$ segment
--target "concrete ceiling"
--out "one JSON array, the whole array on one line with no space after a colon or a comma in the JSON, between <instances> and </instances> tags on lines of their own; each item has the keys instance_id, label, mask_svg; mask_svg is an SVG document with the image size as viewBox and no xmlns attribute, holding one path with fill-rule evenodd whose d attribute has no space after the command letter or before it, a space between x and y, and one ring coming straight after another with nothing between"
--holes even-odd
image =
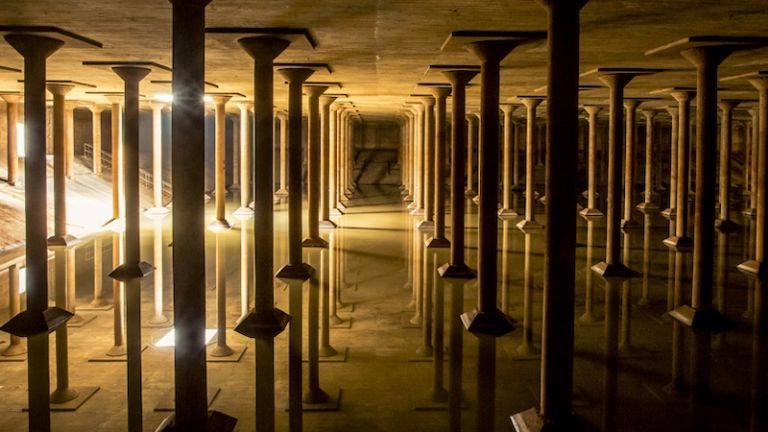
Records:
<instances>
[{"instance_id":1,"label":"concrete ceiling","mask_svg":"<svg viewBox=\"0 0 768 432\"><path fill-rule=\"evenodd\" d=\"M333 74L319 73L310 80L342 82L343 88L332 92L346 93L364 117L392 117L401 111L404 103L420 81L435 81L435 77L423 77L429 63L476 64L476 59L466 52L440 52L440 47L450 32L463 29L508 30L537 30L546 29L546 12L535 0L441 0L361 0L351 1L259 0L214 0L207 9L207 26L284 27L307 27L319 43L315 50L293 46L276 60L280 62L325 62L333 68ZM680 56L645 57L645 51L690 35L767 35L768 10L764 1L662 0L657 1L591 0L582 11L582 72L599 66L656 67L675 69L658 75L637 78L627 89L627 96L647 96L652 89L696 84L693 67ZM105 103L105 98L84 93L88 91L120 91L121 82L112 72L81 65L84 60L148 60L171 66L171 4L164 0L34 0L10 0L0 8L0 24L54 25L103 42L104 49L76 49L65 47L49 59L48 79L76 80L96 85L96 89L77 87L68 99ZM234 43L207 36L206 79L220 86L212 91L252 94L252 60ZM502 101L520 94L531 94L546 83L546 46L516 50L502 63ZM768 48L734 55L721 66L720 77L768 68ZM143 81L141 92L147 96L170 91L169 85L153 85L148 81L170 79L170 74L155 73ZM21 68L23 59L7 44L0 41L0 65ZM21 90L20 73L0 72L0 91ZM735 82L723 87L732 88L723 96L755 98L748 83ZM604 102L608 96L604 88L582 92L583 102ZM287 87L276 77L275 106L285 108ZM478 86L468 90L469 110L478 107ZM600 84L596 76L583 79L584 84ZM652 103L666 106L667 100Z\"/></svg>"}]
</instances>

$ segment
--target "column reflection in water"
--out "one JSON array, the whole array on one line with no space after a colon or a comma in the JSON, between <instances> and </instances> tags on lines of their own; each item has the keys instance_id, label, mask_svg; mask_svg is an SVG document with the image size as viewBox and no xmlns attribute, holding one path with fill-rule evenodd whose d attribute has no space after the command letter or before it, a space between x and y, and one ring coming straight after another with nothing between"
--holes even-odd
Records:
<instances>
[{"instance_id":1,"label":"column reflection in water","mask_svg":"<svg viewBox=\"0 0 768 432\"><path fill-rule=\"evenodd\" d=\"M643 251L642 274L642 290L641 297L637 303L640 306L648 306L652 304L652 301L650 297L650 282L651 260L651 254L650 250L651 242L651 218L650 214L645 214L643 220Z\"/></svg>"},{"instance_id":2,"label":"column reflection in water","mask_svg":"<svg viewBox=\"0 0 768 432\"><path fill-rule=\"evenodd\" d=\"M501 281L500 309L505 315L509 315L510 311L509 309L510 300L509 298L510 288L511 255L512 251L510 244L512 234L509 229L509 221L505 219L502 219L501 240Z\"/></svg>"},{"instance_id":3,"label":"column reflection in water","mask_svg":"<svg viewBox=\"0 0 768 432\"><path fill-rule=\"evenodd\" d=\"M20 271L17 263L9 266L8 271L9 313L9 317L14 317L20 312L21 308L20 280L19 275ZM3 349L0 355L6 357L10 357L21 356L27 352L26 345L19 336L11 334L10 337L9 345Z\"/></svg>"},{"instance_id":4,"label":"column reflection in water","mask_svg":"<svg viewBox=\"0 0 768 432\"><path fill-rule=\"evenodd\" d=\"M603 408L602 431L617 431L617 408L619 363L618 365L619 337L620 289L622 284L621 279L615 278L608 278L605 284L604 352L603 393Z\"/></svg>"},{"instance_id":5,"label":"column reflection in water","mask_svg":"<svg viewBox=\"0 0 768 432\"><path fill-rule=\"evenodd\" d=\"M163 311L164 303L163 299L164 293L164 275L163 271L164 263L163 257L165 246L163 239L163 220L168 214L146 214L153 222L154 231L153 242L153 263L155 267L153 274L154 302L153 306L154 312L153 316L149 319L149 324L155 326L161 326L166 327L169 323L169 319L165 316Z\"/></svg>"},{"instance_id":6,"label":"column reflection in water","mask_svg":"<svg viewBox=\"0 0 768 432\"><path fill-rule=\"evenodd\" d=\"M533 305L534 289L532 265L531 261L533 234L525 232L524 269L523 298L523 340L516 350L517 354L523 357L538 357L540 350L533 342Z\"/></svg>"},{"instance_id":7,"label":"column reflection in water","mask_svg":"<svg viewBox=\"0 0 768 432\"><path fill-rule=\"evenodd\" d=\"M591 269L594 257L594 221L587 219L587 237L585 265L585 299L584 312L579 318L579 322L586 324L595 323L600 319L594 314L594 294L593 273Z\"/></svg>"},{"instance_id":8,"label":"column reflection in water","mask_svg":"<svg viewBox=\"0 0 768 432\"><path fill-rule=\"evenodd\" d=\"M414 303L415 309L414 315L409 322L414 325L421 325L423 318L422 314L423 304L423 299L422 292L424 284L422 282L422 270L421 265L424 249L421 241L423 236L420 231L414 228L410 228L411 235L412 259L411 264L413 277L412 282L415 301Z\"/></svg>"},{"instance_id":9,"label":"column reflection in water","mask_svg":"<svg viewBox=\"0 0 768 432\"><path fill-rule=\"evenodd\" d=\"M424 357L432 357L433 353L432 334L432 295L436 269L432 252L428 250L424 247L425 234L419 232L419 240L416 246L421 250L420 254L421 260L420 264L421 268L421 294L422 302L421 306L422 314L422 344L416 351L417 356Z\"/></svg>"}]
</instances>

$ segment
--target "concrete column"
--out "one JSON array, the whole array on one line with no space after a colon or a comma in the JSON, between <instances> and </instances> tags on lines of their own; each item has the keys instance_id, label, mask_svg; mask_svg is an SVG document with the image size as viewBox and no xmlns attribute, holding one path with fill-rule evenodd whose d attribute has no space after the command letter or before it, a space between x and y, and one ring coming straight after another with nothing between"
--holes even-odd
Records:
<instances>
[{"instance_id":1,"label":"concrete column","mask_svg":"<svg viewBox=\"0 0 768 432\"><path fill-rule=\"evenodd\" d=\"M92 165L94 174L101 175L102 171L102 141L101 118L103 107L97 104L91 105L92 119L92 135L93 139L92 146Z\"/></svg>"},{"instance_id":2,"label":"concrete column","mask_svg":"<svg viewBox=\"0 0 768 432\"><path fill-rule=\"evenodd\" d=\"M669 247L685 251L690 249L694 242L687 234L688 230L689 174L688 162L689 142L689 135L690 131L689 120L690 100L695 93L687 91L673 91L670 95L678 101L678 128L677 151L677 180L676 189L675 236L665 239L664 243Z\"/></svg>"},{"instance_id":3,"label":"concrete column","mask_svg":"<svg viewBox=\"0 0 768 432\"><path fill-rule=\"evenodd\" d=\"M75 105L71 102L65 102L64 107L64 125L66 149L66 161L65 165L66 169L66 177L72 179L74 175L74 109Z\"/></svg>"},{"instance_id":4,"label":"concrete column","mask_svg":"<svg viewBox=\"0 0 768 432\"><path fill-rule=\"evenodd\" d=\"M152 110L152 153L153 193L153 207L146 211L155 214L164 214L170 212L163 204L163 191L162 168L162 113L165 103L154 101L149 104Z\"/></svg>"},{"instance_id":5,"label":"concrete column","mask_svg":"<svg viewBox=\"0 0 768 432\"><path fill-rule=\"evenodd\" d=\"M54 96L53 116L54 131L53 135L54 159L54 234L49 240L49 246L65 247L75 239L67 235L66 181L67 153L66 120L65 97L75 86L68 84L47 84L48 91Z\"/></svg>"},{"instance_id":6,"label":"concrete column","mask_svg":"<svg viewBox=\"0 0 768 432\"><path fill-rule=\"evenodd\" d=\"M733 135L732 124L733 110L739 103L739 101L729 100L722 100L717 104L722 112L720 127L720 152L719 175L719 201L720 207L719 216L715 223L718 230L723 233L733 232L740 227L730 218L731 164L732 133Z\"/></svg>"},{"instance_id":7,"label":"concrete column","mask_svg":"<svg viewBox=\"0 0 768 432\"><path fill-rule=\"evenodd\" d=\"M331 138L336 129L330 109L332 103L336 100L336 96L320 96L320 180L319 185L320 203L319 228L324 229L331 229L336 227L335 223L330 220L330 204L331 188L330 173L332 168L331 153Z\"/></svg>"},{"instance_id":8,"label":"concrete column","mask_svg":"<svg viewBox=\"0 0 768 432\"><path fill-rule=\"evenodd\" d=\"M755 292L762 287L766 280L766 266L765 259L768 252L765 237L766 227L768 223L768 210L766 206L766 193L768 193L768 177L766 173L768 162L766 155L768 151L768 77L760 73L760 76L750 79L750 83L757 89L759 98L758 131L757 139L752 140L758 144L753 149L753 159L757 159L757 172L753 174L753 182L757 195L757 200L752 202L756 210L755 237L755 259L744 262L738 266L739 270L760 279L755 285Z\"/></svg>"},{"instance_id":9,"label":"concrete column","mask_svg":"<svg viewBox=\"0 0 768 432\"><path fill-rule=\"evenodd\" d=\"M112 271L109 276L126 284L126 293L127 384L128 406L128 431L139 432L143 429L141 337L141 301L140 297L141 279L153 270L153 266L140 260L140 208L139 163L139 82L152 71L147 68L131 66L118 66L111 69L124 81L125 112L123 132L124 143L123 156L123 167L125 187L125 236L124 251L125 263Z\"/></svg>"},{"instance_id":10,"label":"concrete column","mask_svg":"<svg viewBox=\"0 0 768 432\"><path fill-rule=\"evenodd\" d=\"M328 175L329 179L328 188L329 210L327 214L335 216L341 215L337 207L338 203L338 178L339 172L338 167L339 151L338 153L339 121L339 112L342 108L338 105L330 105L329 128L329 141L328 164Z\"/></svg>"},{"instance_id":11,"label":"concrete column","mask_svg":"<svg viewBox=\"0 0 768 432\"><path fill-rule=\"evenodd\" d=\"M514 175L513 158L517 158L515 154L517 140L516 127L512 115L517 108L517 106L510 104L501 104L500 107L504 115L503 125L502 170L502 206L498 213L499 217L505 219L517 217L518 214L513 207L512 203L513 199L513 186L517 186Z\"/></svg>"},{"instance_id":12,"label":"concrete column","mask_svg":"<svg viewBox=\"0 0 768 432\"><path fill-rule=\"evenodd\" d=\"M676 220L676 210L678 175L678 164L677 157L678 151L677 147L679 134L678 129L679 120L678 109L675 107L667 107L666 110L669 114L671 118L670 147L670 170L669 193L669 207L661 212L663 216L670 220Z\"/></svg>"},{"instance_id":13,"label":"concrete column","mask_svg":"<svg viewBox=\"0 0 768 432\"><path fill-rule=\"evenodd\" d=\"M596 194L597 178L596 174L597 156L597 115L603 107L594 105L585 105L584 108L588 115L588 175L587 208L583 209L580 213L585 219L595 219L603 217L603 213L597 208L596 199Z\"/></svg>"},{"instance_id":14,"label":"concrete column","mask_svg":"<svg viewBox=\"0 0 768 432\"><path fill-rule=\"evenodd\" d=\"M288 162L289 166L288 231L289 263L278 272L277 277L285 280L289 287L289 312L292 318L289 333L289 396L289 408L294 414L289 417L289 430L293 432L302 431L302 420L300 415L302 408L302 363L301 359L302 347L302 286L314 270L309 265L302 263L301 234L302 206L301 187L302 142L301 138L302 120L302 85L313 73L314 69L296 67L279 69L281 75L289 84L288 97L289 104L288 123Z\"/></svg>"},{"instance_id":15,"label":"concrete column","mask_svg":"<svg viewBox=\"0 0 768 432\"><path fill-rule=\"evenodd\" d=\"M464 197L462 193L465 187L464 177L465 155L470 162L472 152L464 153L464 141L467 137L464 119L470 117L466 115L466 85L477 75L478 70L473 67L453 70L442 72L452 85L452 106L451 113L452 117L451 142L451 215L452 237L450 256L450 262L438 268L441 277L449 279L454 293L465 283L467 279L474 278L474 272L465 264L464 238L465 218ZM466 185L471 189L471 176ZM455 376L452 380L452 386L457 385L461 387L461 383L453 383ZM468 125L472 125L471 119Z\"/></svg>"},{"instance_id":16,"label":"concrete column","mask_svg":"<svg viewBox=\"0 0 768 432\"><path fill-rule=\"evenodd\" d=\"M447 158L446 151L447 146L446 139L446 99L451 91L451 87L433 87L432 92L435 101L434 144L433 160L434 182L433 181L434 191L433 197L434 205L434 235L425 241L426 248L448 248L451 244L445 236L445 174Z\"/></svg>"},{"instance_id":17,"label":"concrete column","mask_svg":"<svg viewBox=\"0 0 768 432\"><path fill-rule=\"evenodd\" d=\"M215 162L215 219L210 225L211 228L218 231L232 228L226 218L226 187L225 183L226 153L226 104L232 97L228 95L216 95L212 97L215 104L215 142L214 146Z\"/></svg>"},{"instance_id":18,"label":"concrete column","mask_svg":"<svg viewBox=\"0 0 768 432\"><path fill-rule=\"evenodd\" d=\"M260 246L253 248L254 309L234 329L244 335L254 338L257 358L255 391L256 425L260 430L275 431L274 337L285 329L290 317L280 309L275 308L273 267L274 263L273 178L274 129L273 106L273 60L291 44L287 39L259 36L241 38L238 43L254 60L253 86L254 90L253 155L253 172L260 174L253 176L254 219L259 221L259 227L253 229L253 243ZM281 166L280 189L285 190L285 166ZM281 134L287 133L286 122L281 120Z\"/></svg>"},{"instance_id":19,"label":"concrete column","mask_svg":"<svg viewBox=\"0 0 768 432\"><path fill-rule=\"evenodd\" d=\"M6 94L0 96L6 103L6 118L7 140L6 154L7 156L7 183L12 186L15 186L18 180L18 139L17 135L18 113L18 104L21 99L19 95Z\"/></svg>"},{"instance_id":20,"label":"concrete column","mask_svg":"<svg viewBox=\"0 0 768 432\"><path fill-rule=\"evenodd\" d=\"M27 312L18 314L1 328L5 331L20 336L28 336L28 363L27 367L29 412L27 429L45 432L51 429L49 388L49 332L54 329L49 328L44 331L29 331L28 321L35 320L48 323L44 312L54 312L65 320L70 314L58 308L52 310L48 309L48 291L47 208L45 144L45 99L46 59L63 45L63 41L45 36L21 33L12 33L4 36L5 40L24 57L24 92L25 146L26 150L25 165L25 223L27 287Z\"/></svg>"},{"instance_id":21,"label":"concrete column","mask_svg":"<svg viewBox=\"0 0 768 432\"><path fill-rule=\"evenodd\" d=\"M336 190L336 199L335 214L340 216L344 214L346 207L342 201L346 201L346 197L344 195L343 187L344 165L343 161L345 154L343 147L344 121L346 107L341 106L337 111L336 116L336 174L335 178Z\"/></svg>"},{"instance_id":22,"label":"concrete column","mask_svg":"<svg viewBox=\"0 0 768 432\"><path fill-rule=\"evenodd\" d=\"M579 426L572 408L573 358L576 222L572 214L576 206L576 197L573 192L573 185L577 183L577 150L578 119L579 13L586 0L574 1L548 0L540 2L548 11L548 56L546 139L546 189L547 204L545 224L548 230L545 245L541 383L540 405L538 412L543 424L552 425L553 429L578 430Z\"/></svg>"},{"instance_id":23,"label":"concrete column","mask_svg":"<svg viewBox=\"0 0 768 432\"><path fill-rule=\"evenodd\" d=\"M254 214L250 206L253 192L251 170L251 150L253 141L250 134L251 126L250 128L249 112L252 108L253 104L249 102L241 102L237 104L240 111L239 155L240 157L239 166L240 182L240 207L233 213L242 218L243 216L247 218ZM270 151L270 160L272 155Z\"/></svg>"},{"instance_id":24,"label":"concrete column","mask_svg":"<svg viewBox=\"0 0 768 432\"><path fill-rule=\"evenodd\" d=\"M417 224L418 229L424 231L429 231L434 229L434 211L435 201L434 192L435 176L434 169L435 159L434 155L435 137L434 117L435 99L431 96L425 96L420 98L424 108L423 121L423 183L422 187L424 216L422 221Z\"/></svg>"},{"instance_id":25,"label":"concrete column","mask_svg":"<svg viewBox=\"0 0 768 432\"><path fill-rule=\"evenodd\" d=\"M477 195L477 193L474 188L475 178L475 171L474 166L476 142L477 115L473 114L469 114L466 116L467 128L467 175L465 196L469 197L473 197Z\"/></svg>"},{"instance_id":26,"label":"concrete column","mask_svg":"<svg viewBox=\"0 0 768 432\"><path fill-rule=\"evenodd\" d=\"M121 97L117 96L108 96L111 106L111 128L110 132L111 136L111 171L112 203L112 218L110 223L118 223L121 216L121 206L122 178L120 165L121 161L122 145L121 131L122 117ZM120 263L113 262L115 267ZM117 248L113 250L117 253Z\"/></svg>"},{"instance_id":27,"label":"concrete column","mask_svg":"<svg viewBox=\"0 0 768 432\"><path fill-rule=\"evenodd\" d=\"M636 207L645 214L658 211L658 205L655 203L653 189L653 178L654 156L653 148L654 146L655 124L655 119L656 111L649 109L643 109L642 113L645 118L645 148L644 191L644 201Z\"/></svg>"},{"instance_id":28,"label":"concrete column","mask_svg":"<svg viewBox=\"0 0 768 432\"><path fill-rule=\"evenodd\" d=\"M174 356L175 408L174 423L177 430L194 430L218 427L231 432L237 420L215 411L208 413L205 336L206 294L204 187L204 126L205 122L204 89L205 54L205 8L210 0L172 0L172 47L174 95L171 112L173 214L173 259L175 350ZM222 427L225 422L229 427Z\"/></svg>"},{"instance_id":29,"label":"concrete column","mask_svg":"<svg viewBox=\"0 0 768 432\"><path fill-rule=\"evenodd\" d=\"M620 245L621 241L619 228L620 220L622 173L622 153L619 147L623 138L622 118L624 101L623 96L624 87L638 74L611 71L600 76L600 80L610 88L609 112L608 170L606 230L606 259L591 268L604 278L611 277L625 278L633 275L635 273L622 263Z\"/></svg>"},{"instance_id":30,"label":"concrete column","mask_svg":"<svg viewBox=\"0 0 768 432\"><path fill-rule=\"evenodd\" d=\"M759 162L759 113L757 109L750 109L748 111L752 118L751 122L752 126L750 159L749 170L749 205L743 212L744 215L754 219L756 216L758 181L757 177Z\"/></svg>"},{"instance_id":31,"label":"concrete column","mask_svg":"<svg viewBox=\"0 0 768 432\"><path fill-rule=\"evenodd\" d=\"M634 166L635 168L634 148L636 136L636 116L637 108L641 102L637 100L625 100L624 107L626 112L625 141L625 148L624 155L625 159L624 168L624 189L623 212L621 223L622 230L633 229L639 228L641 226L632 219L632 211L634 207L633 195L634 193Z\"/></svg>"},{"instance_id":32,"label":"concrete column","mask_svg":"<svg viewBox=\"0 0 768 432\"><path fill-rule=\"evenodd\" d=\"M288 197L287 180L287 140L288 134L287 125L288 119L286 113L281 112L277 115L279 122L280 137L279 138L279 185L278 189L275 193L275 196L280 197Z\"/></svg>"},{"instance_id":33,"label":"concrete column","mask_svg":"<svg viewBox=\"0 0 768 432\"><path fill-rule=\"evenodd\" d=\"M404 202L412 202L413 198L412 194L413 188L413 161L412 157L413 153L413 139L414 117L413 113L410 111L405 111L404 114L406 118L404 129L404 144L401 162L401 169L403 170L404 180L404 188L401 193Z\"/></svg>"},{"instance_id":34,"label":"concrete column","mask_svg":"<svg viewBox=\"0 0 768 432\"><path fill-rule=\"evenodd\" d=\"M497 257L498 199L497 194L499 179L497 154L499 142L499 64L513 49L527 39L515 39L471 42L465 47L481 61L481 75L480 104L481 108L480 143L480 198L478 220L478 308L462 315L462 320L467 330L479 336L482 342L487 336L494 337L503 335L513 330L513 326L509 318L497 308ZM486 421L481 419L482 415L478 413L478 429L487 426Z\"/></svg>"},{"instance_id":35,"label":"concrete column","mask_svg":"<svg viewBox=\"0 0 768 432\"><path fill-rule=\"evenodd\" d=\"M321 131L320 106L319 97L329 88L326 86L304 85L307 95L308 123L307 146L306 156L307 162L307 174L308 208L307 228L308 236L302 241L302 246L327 248L327 242L319 236L320 207L321 171Z\"/></svg>"},{"instance_id":36,"label":"concrete column","mask_svg":"<svg viewBox=\"0 0 768 432\"><path fill-rule=\"evenodd\" d=\"M535 221L535 216L534 212L535 208L535 193L534 142L536 119L536 109L544 98L525 97L520 99L526 108L526 158L525 215L525 219L515 225L521 230L526 233L530 233L538 231L542 229L542 225Z\"/></svg>"},{"instance_id":37,"label":"concrete column","mask_svg":"<svg viewBox=\"0 0 768 432\"><path fill-rule=\"evenodd\" d=\"M715 193L716 162L717 94L717 72L719 64L733 52L734 48L729 40L720 44L684 47L681 52L682 56L697 67L696 172L692 287L690 308L685 305L671 312L671 316L687 326L703 329L711 329L722 328L724 317L712 308L714 256ZM684 213L684 208L678 200L679 214ZM702 366L707 369L708 359L702 359Z\"/></svg>"},{"instance_id":38,"label":"concrete column","mask_svg":"<svg viewBox=\"0 0 768 432\"><path fill-rule=\"evenodd\" d=\"M424 203L424 184L423 180L424 168L424 139L423 128L424 108L420 103L412 106L415 110L415 119L413 155L414 165L414 190L413 194L414 200L409 207L413 206L410 215L422 215Z\"/></svg>"}]
</instances>

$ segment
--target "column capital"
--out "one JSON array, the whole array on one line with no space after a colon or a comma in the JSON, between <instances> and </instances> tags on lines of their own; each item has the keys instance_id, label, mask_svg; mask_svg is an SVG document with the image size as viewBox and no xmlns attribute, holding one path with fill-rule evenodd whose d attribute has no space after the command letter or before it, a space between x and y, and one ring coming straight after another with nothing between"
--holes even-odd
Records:
<instances>
[{"instance_id":1,"label":"column capital","mask_svg":"<svg viewBox=\"0 0 768 432\"><path fill-rule=\"evenodd\" d=\"M55 96L65 96L74 88L74 84L58 83L47 83L46 86L48 92Z\"/></svg>"},{"instance_id":2,"label":"column capital","mask_svg":"<svg viewBox=\"0 0 768 432\"><path fill-rule=\"evenodd\" d=\"M545 99L544 97L518 97L521 103L526 106L526 108L535 110Z\"/></svg>"},{"instance_id":3,"label":"column capital","mask_svg":"<svg viewBox=\"0 0 768 432\"><path fill-rule=\"evenodd\" d=\"M641 111L646 120L646 122L652 121L659 111L657 109L651 108L643 108Z\"/></svg>"},{"instance_id":4,"label":"column capital","mask_svg":"<svg viewBox=\"0 0 768 432\"><path fill-rule=\"evenodd\" d=\"M633 111L637 109L642 102L642 101L634 99L624 99L624 108L629 111Z\"/></svg>"},{"instance_id":5,"label":"column capital","mask_svg":"<svg viewBox=\"0 0 768 432\"><path fill-rule=\"evenodd\" d=\"M436 101L434 97L430 95L431 96L420 96L419 99L421 102L424 108L430 108L434 106Z\"/></svg>"},{"instance_id":6,"label":"column capital","mask_svg":"<svg viewBox=\"0 0 768 432\"><path fill-rule=\"evenodd\" d=\"M676 90L671 92L670 91L670 96L675 99L679 103L688 102L694 98L696 93L694 90Z\"/></svg>"},{"instance_id":7,"label":"column capital","mask_svg":"<svg viewBox=\"0 0 768 432\"><path fill-rule=\"evenodd\" d=\"M155 100L152 100L148 102L148 106L154 111L161 111L166 107L167 103Z\"/></svg>"},{"instance_id":8,"label":"column capital","mask_svg":"<svg viewBox=\"0 0 768 432\"><path fill-rule=\"evenodd\" d=\"M511 103L502 103L498 106L500 106L500 110L506 115L510 115L510 116L516 111L519 106L519 105Z\"/></svg>"},{"instance_id":9,"label":"column capital","mask_svg":"<svg viewBox=\"0 0 768 432\"><path fill-rule=\"evenodd\" d=\"M320 103L322 107L328 106L330 110L332 104L334 103L337 98L337 96L323 95L321 96L320 97Z\"/></svg>"},{"instance_id":10,"label":"column capital","mask_svg":"<svg viewBox=\"0 0 768 432\"><path fill-rule=\"evenodd\" d=\"M217 106L222 105L222 106L227 104L226 103L233 97L230 95L211 95L213 101Z\"/></svg>"},{"instance_id":11,"label":"column capital","mask_svg":"<svg viewBox=\"0 0 768 432\"><path fill-rule=\"evenodd\" d=\"M242 102L237 102L237 105L241 112L242 113L246 112L253 109L254 103L250 101L240 101Z\"/></svg>"},{"instance_id":12,"label":"column capital","mask_svg":"<svg viewBox=\"0 0 768 432\"><path fill-rule=\"evenodd\" d=\"M22 94L1 94L0 97L1 98L8 104L13 104L21 102L22 98Z\"/></svg>"},{"instance_id":13,"label":"column capital","mask_svg":"<svg viewBox=\"0 0 768 432\"><path fill-rule=\"evenodd\" d=\"M585 105L584 104L583 109L590 117L597 116L604 107L599 105Z\"/></svg>"}]
</instances>

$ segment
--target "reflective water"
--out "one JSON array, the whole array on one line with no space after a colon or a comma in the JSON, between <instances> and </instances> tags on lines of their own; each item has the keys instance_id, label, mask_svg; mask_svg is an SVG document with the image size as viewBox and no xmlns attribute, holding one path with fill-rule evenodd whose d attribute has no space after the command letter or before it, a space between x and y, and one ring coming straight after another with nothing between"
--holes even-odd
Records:
<instances>
[{"instance_id":1,"label":"reflective water","mask_svg":"<svg viewBox=\"0 0 768 432\"><path fill-rule=\"evenodd\" d=\"M447 250L425 250L423 240L430 235L413 229L418 218L408 215L395 189L365 187L333 231L322 232L331 246L327 251L307 250L304 255L322 282L303 285L303 348L317 341L321 361L314 371L305 362L303 382L340 400L335 411L332 404L309 404L301 417L306 431L376 431L513 430L508 416L538 405L539 396L543 233L526 235L515 227L516 220L499 222L499 307L517 321L517 330L496 340L480 339L462 330L456 316L475 307L477 288L474 279L463 286L444 283L434 270L447 261ZM736 270L736 265L751 256L754 229L747 219L739 232L717 237L715 307L736 323L729 332L718 334L694 333L669 319L665 311L689 301L691 254L672 254L660 241L669 236L669 222L657 214L646 216L634 213L642 227L623 235L625 263L641 275L631 281L609 286L588 268L604 258L605 219L588 222L578 217L574 409L595 431L661 431L665 430L766 431L766 394L765 301L760 288ZM93 430L122 431L127 429L125 364L120 354L125 335L118 329L123 317L114 306L116 290L107 275L112 268L114 234L104 233L83 240L74 251L77 314L86 324L68 329L69 385L76 390L99 386L99 390L74 412L54 412L52 419L55 431ZM242 273L241 247L244 239L249 249L254 221L229 217L235 228L220 235L219 264L226 283L225 303L217 303L216 236L210 232L207 244L207 326L215 331L220 315L228 330L210 338L208 376L210 407L238 418L238 431L254 430L255 372L253 342L231 330L252 299L248 268ZM173 326L170 215L158 222L142 217L142 258L161 269L142 281L143 397L145 430L152 431L168 413L173 379L173 348L157 344ZM4 402L0 423L1 431L26 431L26 361L4 361L0 363L0 396ZM288 332L275 339L276 430L288 430ZM287 263L285 203L277 205L275 269ZM474 213L467 220L467 261L476 269L476 217ZM289 311L288 287L276 280L277 307ZM51 391L56 388L55 335L51 336ZM7 278L3 278L0 316L8 316ZM49 290L54 301L54 277ZM754 333L754 323L764 330ZM471 213L477 208L467 200ZM101 284L101 296L93 289ZM23 359L24 355L0 359Z\"/></svg>"}]
</instances>

